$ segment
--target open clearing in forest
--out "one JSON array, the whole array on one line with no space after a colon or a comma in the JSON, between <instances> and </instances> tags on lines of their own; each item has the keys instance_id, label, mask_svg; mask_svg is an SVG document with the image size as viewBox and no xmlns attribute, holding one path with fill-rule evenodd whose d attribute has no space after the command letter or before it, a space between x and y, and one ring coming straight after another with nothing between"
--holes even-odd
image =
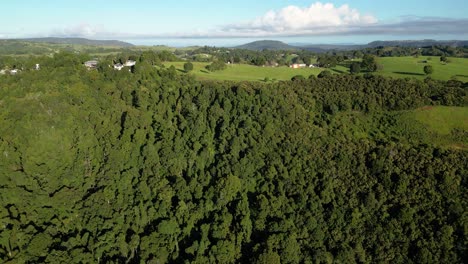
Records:
<instances>
[{"instance_id":1,"label":"open clearing in forest","mask_svg":"<svg viewBox=\"0 0 468 264\"><path fill-rule=\"evenodd\" d=\"M412 110L394 111L383 113L365 113L353 111L341 112L336 115L335 119L332 123L342 124L339 129L345 134L355 138L398 138L399 141L408 142L423 142L427 144L432 144L443 147L468 150L468 107L436 106L426 106ZM387 120L383 124L382 120Z\"/></svg>"},{"instance_id":2,"label":"open clearing in forest","mask_svg":"<svg viewBox=\"0 0 468 264\"><path fill-rule=\"evenodd\" d=\"M455 149L468 149L468 107L431 106L427 106L407 112L401 117L411 122L422 124L426 131L418 131L418 133L427 133L430 143Z\"/></svg>"},{"instance_id":3,"label":"open clearing in forest","mask_svg":"<svg viewBox=\"0 0 468 264\"><path fill-rule=\"evenodd\" d=\"M416 120L426 125L429 130L442 135L447 135L451 133L453 129L456 129L468 132L468 107L459 107L437 106L433 107L429 106L410 111L408 114Z\"/></svg>"}]
</instances>

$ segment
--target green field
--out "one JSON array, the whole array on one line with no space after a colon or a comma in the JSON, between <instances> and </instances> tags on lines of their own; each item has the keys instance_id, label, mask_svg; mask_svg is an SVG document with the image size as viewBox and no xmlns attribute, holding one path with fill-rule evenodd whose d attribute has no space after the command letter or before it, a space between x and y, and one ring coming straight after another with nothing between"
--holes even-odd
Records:
<instances>
[{"instance_id":1,"label":"green field","mask_svg":"<svg viewBox=\"0 0 468 264\"><path fill-rule=\"evenodd\" d=\"M468 149L468 107L429 106L421 108L403 113L400 118L401 122L406 124L407 127L413 127L407 131L409 137L418 133L420 138L426 138L430 144L434 144L439 146L460 149ZM422 127L418 129L418 125L422 125Z\"/></svg>"},{"instance_id":2,"label":"green field","mask_svg":"<svg viewBox=\"0 0 468 264\"><path fill-rule=\"evenodd\" d=\"M419 79L423 79L427 77L423 71L424 65L430 65L434 67L434 72L431 76L432 78L440 80L448 80L453 77L461 81L468 82L468 59L462 58L449 58L450 62L446 64L440 62L440 57L426 57L422 56L418 58L410 57L386 57L378 58L378 63L383 64L383 70L379 74L387 76L402 78L407 77L414 77Z\"/></svg>"},{"instance_id":3,"label":"green field","mask_svg":"<svg viewBox=\"0 0 468 264\"><path fill-rule=\"evenodd\" d=\"M332 124L336 123L341 125L336 127L343 133L354 138L372 138L377 139L394 138L404 142L423 142L426 144L432 144L445 148L468 149L468 107L430 106L426 106L418 109L382 113L366 114L354 111L342 112L338 114Z\"/></svg>"},{"instance_id":4,"label":"green field","mask_svg":"<svg viewBox=\"0 0 468 264\"><path fill-rule=\"evenodd\" d=\"M302 75L306 78L311 75L316 75L325 69L310 68L298 69L294 69L287 67L261 67L244 64L236 64L228 65L227 69L222 71L210 72L204 68L210 63L193 62L194 70L190 72L201 79L227 80L242 81L263 81L267 77L271 80L275 79L278 80L289 80L296 75ZM173 64L178 70L183 71L183 66L184 62L171 62L166 64L166 68Z\"/></svg>"},{"instance_id":5,"label":"green field","mask_svg":"<svg viewBox=\"0 0 468 264\"><path fill-rule=\"evenodd\" d=\"M422 123L431 131L441 135L447 135L451 133L453 129L457 129L461 130L468 131L468 107L453 107L441 106L433 107L429 106L427 107L421 108L410 112L410 116L416 120Z\"/></svg>"},{"instance_id":6,"label":"green field","mask_svg":"<svg viewBox=\"0 0 468 264\"><path fill-rule=\"evenodd\" d=\"M415 77L413 78L423 79L427 77L423 71L424 65L431 65L434 69L434 73L430 77L440 80L448 80L452 78L468 83L468 59L460 58L449 58L450 62L446 64L441 63L438 57L422 57L418 58L410 57L384 57L378 58L378 62L383 66L382 70L375 73L380 75L398 78ZM318 75L325 68L316 68L294 69L286 67L261 67L243 64L237 64L229 65L226 70L215 72L209 72L204 68L209 63L193 62L195 68L191 73L201 79L228 80L262 81L267 77L271 80L289 80L296 75L302 75L306 78L311 75ZM341 64L329 70L335 73L349 73L349 69ZM171 62L166 64L167 67L173 65L183 73L183 62Z\"/></svg>"}]
</instances>

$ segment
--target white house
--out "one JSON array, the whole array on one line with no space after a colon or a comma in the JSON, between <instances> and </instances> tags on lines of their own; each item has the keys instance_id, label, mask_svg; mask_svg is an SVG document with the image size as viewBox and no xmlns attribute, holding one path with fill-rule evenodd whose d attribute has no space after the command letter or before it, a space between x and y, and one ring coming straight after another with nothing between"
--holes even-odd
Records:
<instances>
[{"instance_id":1,"label":"white house","mask_svg":"<svg viewBox=\"0 0 468 264\"><path fill-rule=\"evenodd\" d=\"M295 63L297 64L293 64L289 67L295 69L301 68L304 68L308 66L305 64L299 64Z\"/></svg>"},{"instance_id":2,"label":"white house","mask_svg":"<svg viewBox=\"0 0 468 264\"><path fill-rule=\"evenodd\" d=\"M2 75L6 74L6 70L0 70L0 74Z\"/></svg>"},{"instance_id":3,"label":"white house","mask_svg":"<svg viewBox=\"0 0 468 264\"><path fill-rule=\"evenodd\" d=\"M12 69L14 70L10 70L10 73L11 75L15 75L20 71L16 69Z\"/></svg>"},{"instance_id":4,"label":"white house","mask_svg":"<svg viewBox=\"0 0 468 264\"><path fill-rule=\"evenodd\" d=\"M129 67L136 65L136 61L131 60L127 60L124 64L124 66Z\"/></svg>"},{"instance_id":5,"label":"white house","mask_svg":"<svg viewBox=\"0 0 468 264\"><path fill-rule=\"evenodd\" d=\"M120 71L123 67L124 69L124 65L120 63L116 63L118 64L114 64L114 68L115 70L119 70Z\"/></svg>"},{"instance_id":6,"label":"white house","mask_svg":"<svg viewBox=\"0 0 468 264\"><path fill-rule=\"evenodd\" d=\"M40 64L36 64L35 66L35 70L39 70L40 68Z\"/></svg>"}]
</instances>

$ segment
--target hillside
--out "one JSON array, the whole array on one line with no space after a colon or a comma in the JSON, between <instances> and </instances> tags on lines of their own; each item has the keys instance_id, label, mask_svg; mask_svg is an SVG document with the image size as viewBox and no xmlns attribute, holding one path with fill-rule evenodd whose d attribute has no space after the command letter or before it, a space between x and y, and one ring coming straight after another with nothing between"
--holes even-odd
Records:
<instances>
[{"instance_id":1,"label":"hillside","mask_svg":"<svg viewBox=\"0 0 468 264\"><path fill-rule=\"evenodd\" d=\"M280 41L270 40L261 40L234 47L240 49L257 50L257 51L266 49L269 50L306 50L319 53L326 52L330 50L356 50L368 48L385 47L411 47L415 48L419 47L438 46L442 46L461 47L468 46L468 41L464 40L408 40L386 41L374 41L367 44L360 45L356 44L312 44L302 43L288 44Z\"/></svg>"},{"instance_id":2,"label":"hillside","mask_svg":"<svg viewBox=\"0 0 468 264\"><path fill-rule=\"evenodd\" d=\"M271 50L293 50L302 49L299 47L295 47L280 41L268 40L263 40L259 41L255 41L242 45L234 47L240 49L254 50L258 50L258 51L266 49Z\"/></svg>"},{"instance_id":3,"label":"hillside","mask_svg":"<svg viewBox=\"0 0 468 264\"><path fill-rule=\"evenodd\" d=\"M463 263L466 253L467 163L466 90L457 83L343 75L273 83L245 82L197 81L191 74L179 74L174 67L157 68L152 65L161 60L146 53L139 56L133 72L115 71L107 66L88 71L82 64L82 54L69 53L34 58L25 64L41 63L41 70L25 70L19 75L0 75L0 155L0 202L0 263L356 263Z\"/></svg>"},{"instance_id":4,"label":"hillside","mask_svg":"<svg viewBox=\"0 0 468 264\"><path fill-rule=\"evenodd\" d=\"M115 40L95 40L83 38L61 38L51 37L48 37L44 38L35 38L21 39L17 39L19 40L31 42L54 43L59 44L76 44L83 45L104 46L109 46L126 47L130 47L134 46L133 44L121 41Z\"/></svg>"},{"instance_id":5,"label":"hillside","mask_svg":"<svg viewBox=\"0 0 468 264\"><path fill-rule=\"evenodd\" d=\"M356 50L361 49L366 47L365 45L343 44L311 44L313 45L308 44L310 45L305 45L301 46L303 50L304 49L309 51L318 52L325 52L331 50Z\"/></svg>"},{"instance_id":6,"label":"hillside","mask_svg":"<svg viewBox=\"0 0 468 264\"><path fill-rule=\"evenodd\" d=\"M461 47L468 46L468 41L464 40L440 40L442 41L434 40L399 40L395 41L374 41L367 44L360 45L354 44L297 44L298 48L318 52L322 52L330 50L356 50L368 48L385 47L411 47L416 48L420 47L441 46Z\"/></svg>"},{"instance_id":7,"label":"hillside","mask_svg":"<svg viewBox=\"0 0 468 264\"><path fill-rule=\"evenodd\" d=\"M459 47L468 46L468 41L464 40L440 40L442 41L434 40L402 40L398 41L374 41L367 44L366 47L371 48L384 46L383 47L395 46L406 47L416 47L439 46L446 46Z\"/></svg>"},{"instance_id":8,"label":"hillside","mask_svg":"<svg viewBox=\"0 0 468 264\"><path fill-rule=\"evenodd\" d=\"M17 56L39 55L43 55L55 53L63 51L70 52L82 52L94 54L107 54L121 51L122 49L137 48L131 44L124 42L112 40L94 40L75 38L40 38L36 39L0 39L0 55Z\"/></svg>"}]
</instances>

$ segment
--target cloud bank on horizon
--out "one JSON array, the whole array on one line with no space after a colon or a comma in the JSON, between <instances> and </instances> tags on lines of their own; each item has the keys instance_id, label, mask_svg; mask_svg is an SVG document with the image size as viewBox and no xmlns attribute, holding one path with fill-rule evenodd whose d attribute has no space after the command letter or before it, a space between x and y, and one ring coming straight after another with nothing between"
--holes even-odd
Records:
<instances>
[{"instance_id":1,"label":"cloud bank on horizon","mask_svg":"<svg viewBox=\"0 0 468 264\"><path fill-rule=\"evenodd\" d=\"M251 20L232 24L222 25L212 29L186 31L188 32L169 32L161 33L155 32L135 33L114 31L106 28L102 25L94 25L85 23L53 30L48 33L36 36L67 37L79 37L108 39L112 38L127 39L174 38L226 38L291 37L319 36L380 35L415 36L430 35L458 35L463 36L468 34L468 18L460 18L456 19L440 17L418 17L412 16L400 17L395 21L381 21L376 17L370 14L364 14L346 4L339 6L329 3L316 2L307 7L302 7L291 5L278 10L271 10L260 16Z\"/></svg>"},{"instance_id":2,"label":"cloud bank on horizon","mask_svg":"<svg viewBox=\"0 0 468 264\"><path fill-rule=\"evenodd\" d=\"M221 32L231 33L233 35L247 35L251 34L274 35L322 34L336 33L350 27L363 27L376 24L378 19L370 15L363 15L356 9L351 9L348 5L344 5L337 7L330 3L322 4L321 2L317 2L308 7L303 8L295 6L288 6L278 11L269 11L264 15L249 22L225 26L221 28Z\"/></svg>"}]
</instances>

